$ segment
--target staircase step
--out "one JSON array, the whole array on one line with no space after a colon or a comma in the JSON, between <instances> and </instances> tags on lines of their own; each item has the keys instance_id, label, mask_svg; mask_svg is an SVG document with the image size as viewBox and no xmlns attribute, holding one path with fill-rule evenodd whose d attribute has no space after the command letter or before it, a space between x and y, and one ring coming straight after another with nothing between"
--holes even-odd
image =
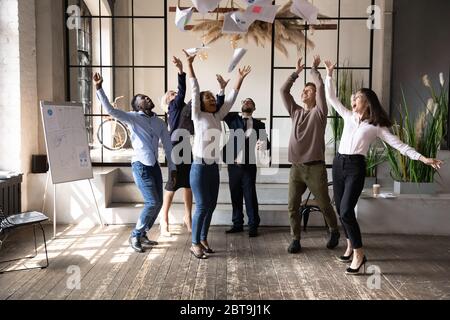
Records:
<instances>
[{"instance_id":1,"label":"staircase step","mask_svg":"<svg viewBox=\"0 0 450 320\"><path fill-rule=\"evenodd\" d=\"M289 179L289 173L290 169L278 168L258 168L257 183L268 184L284 184L288 183ZM134 182L134 180L131 168L120 168L120 172L118 178L118 182L125 183L130 182ZM229 183L228 171L226 166L222 166L220 172L220 181L223 183ZM162 168L163 180L167 182L168 172L167 168Z\"/></svg>"},{"instance_id":2,"label":"staircase step","mask_svg":"<svg viewBox=\"0 0 450 320\"><path fill-rule=\"evenodd\" d=\"M103 218L108 225L135 224L143 208L143 203L134 204L122 203L115 203L109 208L105 209L103 216ZM289 226L289 220L287 210L287 205L259 205L259 212L261 219L261 226ZM212 225L232 225L232 206L227 204L219 204L214 212L212 220ZM184 210L184 204L173 204L169 213L169 218L170 224L183 224ZM314 213L316 214L311 214L308 226L315 227L324 227L324 221L321 213ZM160 215L155 224L159 224ZM245 217L245 224L247 224L247 217ZM192 211L195 212L195 205Z\"/></svg>"},{"instance_id":3,"label":"staircase step","mask_svg":"<svg viewBox=\"0 0 450 320\"><path fill-rule=\"evenodd\" d=\"M258 199L260 204L287 204L288 198L288 184L257 184L257 191ZM113 192L112 196L113 202L126 203L142 203L144 200L137 186L133 183L118 183L113 188ZM231 200L230 192L228 183L221 183L220 185L218 201L219 204L229 204ZM182 189L175 194L174 203L184 203Z\"/></svg>"}]
</instances>

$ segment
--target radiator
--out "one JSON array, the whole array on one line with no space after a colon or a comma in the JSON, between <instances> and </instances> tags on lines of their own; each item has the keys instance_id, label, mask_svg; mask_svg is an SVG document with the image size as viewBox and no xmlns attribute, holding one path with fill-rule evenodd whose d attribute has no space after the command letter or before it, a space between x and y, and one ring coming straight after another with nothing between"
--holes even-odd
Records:
<instances>
[{"instance_id":1,"label":"radiator","mask_svg":"<svg viewBox=\"0 0 450 320\"><path fill-rule=\"evenodd\" d=\"M4 180L0 180L0 206L3 210L4 214L8 216L11 215L21 213L21 191L22 175L18 175Z\"/></svg>"}]
</instances>

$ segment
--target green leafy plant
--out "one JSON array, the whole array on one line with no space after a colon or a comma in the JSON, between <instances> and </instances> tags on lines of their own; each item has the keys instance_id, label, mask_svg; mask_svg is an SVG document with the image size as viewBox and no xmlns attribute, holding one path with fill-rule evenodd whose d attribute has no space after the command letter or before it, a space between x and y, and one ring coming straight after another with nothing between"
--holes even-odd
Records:
<instances>
[{"instance_id":1,"label":"green leafy plant","mask_svg":"<svg viewBox=\"0 0 450 320\"><path fill-rule=\"evenodd\" d=\"M420 98L423 108L416 120L413 120L409 112L410 108L407 102L402 88L402 102L399 109L400 114L399 121L394 123L393 131L402 141L413 147L422 155L429 158L436 158L445 134L445 125L448 113L448 92L441 81L440 93L437 93L434 89L428 76L423 76L423 84L430 90L430 99L426 102ZM403 155L400 152L383 142L387 149L387 156L391 169L391 175L394 180L402 182L427 183L433 182L436 171L431 167L426 165L419 161L414 161Z\"/></svg>"},{"instance_id":2,"label":"green leafy plant","mask_svg":"<svg viewBox=\"0 0 450 320\"><path fill-rule=\"evenodd\" d=\"M383 147L380 148L377 144L372 144L367 154L366 159L366 177L376 177L376 167L387 160L387 149Z\"/></svg>"}]
</instances>

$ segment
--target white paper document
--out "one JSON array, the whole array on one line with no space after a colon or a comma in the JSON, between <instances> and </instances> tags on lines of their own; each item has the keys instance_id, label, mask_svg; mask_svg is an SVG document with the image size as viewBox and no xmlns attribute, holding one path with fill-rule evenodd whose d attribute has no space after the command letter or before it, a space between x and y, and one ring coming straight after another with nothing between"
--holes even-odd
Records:
<instances>
[{"instance_id":1,"label":"white paper document","mask_svg":"<svg viewBox=\"0 0 450 320\"><path fill-rule=\"evenodd\" d=\"M247 51L246 49L241 48L237 48L234 53L233 57L228 70L229 73L233 72L234 70L245 55Z\"/></svg>"},{"instance_id":2,"label":"white paper document","mask_svg":"<svg viewBox=\"0 0 450 320\"><path fill-rule=\"evenodd\" d=\"M291 7L291 13L305 20L310 24L316 25L320 23L319 22L317 18L319 13L319 11L317 7L316 7L308 1L306 0L293 0L293 3Z\"/></svg>"},{"instance_id":3,"label":"white paper document","mask_svg":"<svg viewBox=\"0 0 450 320\"><path fill-rule=\"evenodd\" d=\"M205 14L216 9L221 1L222 0L192 0L192 2L199 13L204 14Z\"/></svg>"},{"instance_id":4,"label":"white paper document","mask_svg":"<svg viewBox=\"0 0 450 320\"><path fill-rule=\"evenodd\" d=\"M185 26L188 24L192 17L193 12L193 8L182 10L178 7L177 8L175 22L176 25L178 29L182 30L180 31L185 31Z\"/></svg>"},{"instance_id":5,"label":"white paper document","mask_svg":"<svg viewBox=\"0 0 450 320\"><path fill-rule=\"evenodd\" d=\"M249 16L253 17L254 20L258 20L270 23L273 23L275 19L278 10L280 6L278 5L263 5L255 4L257 5L252 5L247 8L246 13Z\"/></svg>"}]
</instances>

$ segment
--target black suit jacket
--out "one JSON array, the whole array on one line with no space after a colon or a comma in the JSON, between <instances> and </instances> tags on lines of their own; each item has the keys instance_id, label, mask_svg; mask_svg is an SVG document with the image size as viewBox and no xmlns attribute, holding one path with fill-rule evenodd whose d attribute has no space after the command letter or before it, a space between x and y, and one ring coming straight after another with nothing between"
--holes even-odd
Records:
<instances>
[{"instance_id":1,"label":"black suit jacket","mask_svg":"<svg viewBox=\"0 0 450 320\"><path fill-rule=\"evenodd\" d=\"M248 139L246 144L239 144L239 140L237 136L230 133L229 139L223 150L223 158L224 162L229 163L233 163L237 158L239 153L245 146L247 143L247 148L246 152L252 152L254 159L256 159L255 152L255 145L256 141L261 140L267 140L267 146L270 150L270 142L268 138L267 133L265 129L265 125L262 121L252 118L253 122L253 134L256 134L256 139ZM240 129L244 130L244 121L242 117L239 113L235 112L230 112L223 120L228 126L230 130L235 130L235 131ZM227 154L233 146L233 155L234 159L231 161L227 161ZM249 141L253 141L253 145L248 145ZM248 153L246 155L245 159L249 159ZM232 138L235 141L232 144Z\"/></svg>"}]
</instances>

